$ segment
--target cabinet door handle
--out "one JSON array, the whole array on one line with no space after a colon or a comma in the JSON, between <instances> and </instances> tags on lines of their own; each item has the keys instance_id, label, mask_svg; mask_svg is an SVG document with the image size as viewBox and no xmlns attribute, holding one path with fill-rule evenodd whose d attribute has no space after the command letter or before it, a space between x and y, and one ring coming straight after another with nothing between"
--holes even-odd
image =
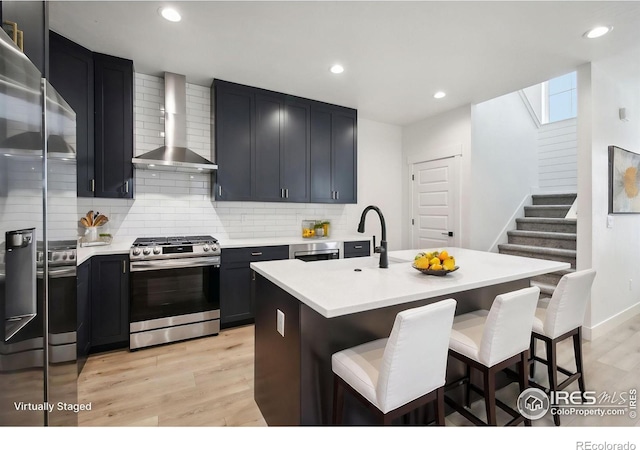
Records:
<instances>
[{"instance_id":1,"label":"cabinet door handle","mask_svg":"<svg viewBox=\"0 0 640 450\"><path fill-rule=\"evenodd\" d=\"M280 197L283 198L284 198L284 189L281 188L280 191Z\"/></svg>"},{"instance_id":2,"label":"cabinet door handle","mask_svg":"<svg viewBox=\"0 0 640 450\"><path fill-rule=\"evenodd\" d=\"M288 189L287 187L285 190L285 198L289 199L287 198L289 198Z\"/></svg>"},{"instance_id":3,"label":"cabinet door handle","mask_svg":"<svg viewBox=\"0 0 640 450\"><path fill-rule=\"evenodd\" d=\"M95 192L95 179L91 179L91 183L90 181L91 187L91 192Z\"/></svg>"},{"instance_id":4,"label":"cabinet door handle","mask_svg":"<svg viewBox=\"0 0 640 450\"><path fill-rule=\"evenodd\" d=\"M339 191L335 191L336 196L336 200L339 200Z\"/></svg>"},{"instance_id":5,"label":"cabinet door handle","mask_svg":"<svg viewBox=\"0 0 640 450\"><path fill-rule=\"evenodd\" d=\"M129 193L129 181L125 181L125 193Z\"/></svg>"},{"instance_id":6,"label":"cabinet door handle","mask_svg":"<svg viewBox=\"0 0 640 450\"><path fill-rule=\"evenodd\" d=\"M252 251L251 256L262 256L263 253L261 252L253 252Z\"/></svg>"},{"instance_id":7,"label":"cabinet door handle","mask_svg":"<svg viewBox=\"0 0 640 450\"><path fill-rule=\"evenodd\" d=\"M255 271L252 271L252 281L256 281L256 276Z\"/></svg>"},{"instance_id":8,"label":"cabinet door handle","mask_svg":"<svg viewBox=\"0 0 640 450\"><path fill-rule=\"evenodd\" d=\"M126 260L123 260L122 263L123 274L126 274Z\"/></svg>"},{"instance_id":9,"label":"cabinet door handle","mask_svg":"<svg viewBox=\"0 0 640 450\"><path fill-rule=\"evenodd\" d=\"M361 249L364 247L361 245L356 245L355 244L354 249Z\"/></svg>"},{"instance_id":10,"label":"cabinet door handle","mask_svg":"<svg viewBox=\"0 0 640 450\"><path fill-rule=\"evenodd\" d=\"M331 198L334 199L335 199L335 191L332 191L332 195Z\"/></svg>"},{"instance_id":11,"label":"cabinet door handle","mask_svg":"<svg viewBox=\"0 0 640 450\"><path fill-rule=\"evenodd\" d=\"M221 197L222 197L222 189L221 185L218 185L218 196Z\"/></svg>"}]
</instances>

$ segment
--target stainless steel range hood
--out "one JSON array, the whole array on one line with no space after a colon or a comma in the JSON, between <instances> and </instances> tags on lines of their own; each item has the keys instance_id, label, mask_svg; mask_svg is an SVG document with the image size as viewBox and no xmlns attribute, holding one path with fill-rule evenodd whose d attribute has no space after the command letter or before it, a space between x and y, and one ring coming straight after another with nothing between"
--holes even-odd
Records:
<instances>
[{"instance_id":1,"label":"stainless steel range hood","mask_svg":"<svg viewBox=\"0 0 640 450\"><path fill-rule=\"evenodd\" d=\"M217 169L217 165L199 155L195 152L187 148L186 77L182 75L165 72L165 145L131 159L137 169L161 170L191 172L211 172Z\"/></svg>"}]
</instances>

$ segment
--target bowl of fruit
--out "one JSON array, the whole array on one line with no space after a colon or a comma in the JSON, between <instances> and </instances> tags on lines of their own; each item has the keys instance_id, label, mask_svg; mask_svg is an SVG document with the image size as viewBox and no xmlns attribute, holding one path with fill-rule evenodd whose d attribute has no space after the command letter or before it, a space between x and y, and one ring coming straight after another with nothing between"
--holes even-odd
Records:
<instances>
[{"instance_id":1,"label":"bowl of fruit","mask_svg":"<svg viewBox=\"0 0 640 450\"><path fill-rule=\"evenodd\" d=\"M455 271L460 267L455 265L455 258L445 250L441 251L427 252L421 252L416 255L413 262L412 267L424 274L438 276L443 276Z\"/></svg>"}]
</instances>

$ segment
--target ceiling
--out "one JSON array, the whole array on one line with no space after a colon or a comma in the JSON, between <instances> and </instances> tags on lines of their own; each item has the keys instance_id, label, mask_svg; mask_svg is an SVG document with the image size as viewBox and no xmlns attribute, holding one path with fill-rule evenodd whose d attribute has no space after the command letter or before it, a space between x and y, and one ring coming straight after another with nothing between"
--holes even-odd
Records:
<instances>
[{"instance_id":1,"label":"ceiling","mask_svg":"<svg viewBox=\"0 0 640 450\"><path fill-rule=\"evenodd\" d=\"M132 59L137 72L160 76L165 71L186 74L188 82L208 86L217 78L356 108L362 117L393 124L405 125L469 103L478 103L571 71L581 64L620 54L629 55L630 75L640 79L640 2L578 1L419 2L319 1L306 2L124 1L102 2L52 1L50 5L50 28L94 51ZM589 41L581 36L586 30L601 24L614 26L613 32L601 38ZM169 5L176 7L184 18L178 23L166 22L158 13L159 7ZM330 73L329 67L339 61L346 70L341 76ZM432 96L438 89L447 92L445 99L437 100Z\"/></svg>"}]
</instances>

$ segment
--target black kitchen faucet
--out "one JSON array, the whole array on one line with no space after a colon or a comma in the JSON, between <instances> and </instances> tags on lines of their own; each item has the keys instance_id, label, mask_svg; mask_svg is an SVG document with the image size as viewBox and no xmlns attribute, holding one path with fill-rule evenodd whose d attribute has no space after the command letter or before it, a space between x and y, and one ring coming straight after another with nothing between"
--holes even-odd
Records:
<instances>
[{"instance_id":1,"label":"black kitchen faucet","mask_svg":"<svg viewBox=\"0 0 640 450\"><path fill-rule=\"evenodd\" d=\"M381 211L377 206L369 205L363 210L357 231L360 233L364 233L365 229L365 219L366 215L370 210L374 210L378 215L380 219L382 231L382 239L380 245L380 259L379 268L388 268L387 242L386 239L386 226L385 222L384 217Z\"/></svg>"}]
</instances>

